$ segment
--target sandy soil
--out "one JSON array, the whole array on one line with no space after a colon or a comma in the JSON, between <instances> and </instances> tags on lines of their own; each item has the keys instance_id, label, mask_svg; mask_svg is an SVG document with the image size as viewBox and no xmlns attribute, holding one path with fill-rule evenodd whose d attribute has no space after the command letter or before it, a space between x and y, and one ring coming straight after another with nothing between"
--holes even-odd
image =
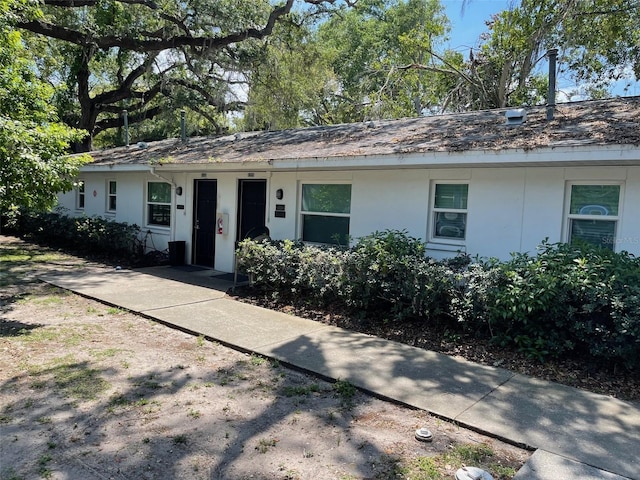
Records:
<instances>
[{"instance_id":1,"label":"sandy soil","mask_svg":"<svg viewBox=\"0 0 640 480\"><path fill-rule=\"evenodd\" d=\"M56 253L39 257L41 250L12 238L0 237L0 280L0 479L278 479L451 478L463 463L483 466L497 478L511 478L530 453L417 411L369 397L345 382L329 383L260 357L253 356L179 332L132 314L34 281L37 273L50 268L81 268L85 261ZM415 429L427 426L435 437L429 444L414 439Z\"/></svg>"}]
</instances>

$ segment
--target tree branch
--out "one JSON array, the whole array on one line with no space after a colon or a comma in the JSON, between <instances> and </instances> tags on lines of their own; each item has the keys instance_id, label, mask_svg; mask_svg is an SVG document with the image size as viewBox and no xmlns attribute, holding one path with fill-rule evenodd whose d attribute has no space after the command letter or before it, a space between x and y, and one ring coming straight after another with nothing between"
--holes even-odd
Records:
<instances>
[{"instance_id":1,"label":"tree branch","mask_svg":"<svg viewBox=\"0 0 640 480\"><path fill-rule=\"evenodd\" d=\"M100 3L100 0L44 0L44 4L48 6L60 7L67 8L74 8L88 6L95 6ZM128 4L132 4L143 5L155 10L158 8L157 4L150 0L119 0L120 3Z\"/></svg>"},{"instance_id":2,"label":"tree branch","mask_svg":"<svg viewBox=\"0 0 640 480\"><path fill-rule=\"evenodd\" d=\"M116 47L142 52L157 52L169 49L183 47L202 48L203 50L220 49L226 46L241 42L250 38L261 39L271 34L277 20L281 17L289 13L295 0L288 0L283 6L274 8L271 12L265 25L262 29L251 28L219 37L180 35L155 39L143 39L113 35L107 35L100 37L95 37L77 30L70 29L38 20L33 20L25 22L17 22L17 26L35 33L66 41L81 46L92 44L104 50ZM75 0L65 0L71 2Z\"/></svg>"},{"instance_id":3,"label":"tree branch","mask_svg":"<svg viewBox=\"0 0 640 480\"><path fill-rule=\"evenodd\" d=\"M94 136L103 131L111 128L115 128L124 126L124 119L120 116L98 120L95 124L95 127L93 133ZM139 123L147 119L153 118L164 110L161 106L156 106L152 108L133 115L128 115L128 123L131 124Z\"/></svg>"},{"instance_id":4,"label":"tree branch","mask_svg":"<svg viewBox=\"0 0 640 480\"><path fill-rule=\"evenodd\" d=\"M93 100L96 104L111 104L130 97L131 93L131 89L135 81L146 72L150 69L157 55L156 53L147 58L140 66L130 72L128 76L124 79L118 88L114 90L104 92L95 96Z\"/></svg>"}]
</instances>

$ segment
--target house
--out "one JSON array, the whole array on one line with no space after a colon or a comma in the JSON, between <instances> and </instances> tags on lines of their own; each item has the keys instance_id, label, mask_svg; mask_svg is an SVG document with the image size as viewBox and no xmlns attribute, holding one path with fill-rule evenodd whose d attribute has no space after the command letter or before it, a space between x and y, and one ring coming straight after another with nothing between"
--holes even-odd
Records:
<instances>
[{"instance_id":1,"label":"house","mask_svg":"<svg viewBox=\"0 0 640 480\"><path fill-rule=\"evenodd\" d=\"M255 227L267 226L273 239L297 239L319 243L344 243L378 230L397 229L426 241L428 254L438 259L461 252L488 257L508 258L513 251L532 251L546 237L551 242L568 242L581 239L640 256L640 97L558 104L552 120L547 120L544 106L513 111L495 110L387 121L378 121L267 132L243 133L214 138L173 139L92 152L93 161L82 168L77 190L59 195L59 203L75 215L98 215L142 226L148 235L147 246L164 250L173 240L185 246L185 262L233 272L235 244Z\"/></svg>"}]
</instances>

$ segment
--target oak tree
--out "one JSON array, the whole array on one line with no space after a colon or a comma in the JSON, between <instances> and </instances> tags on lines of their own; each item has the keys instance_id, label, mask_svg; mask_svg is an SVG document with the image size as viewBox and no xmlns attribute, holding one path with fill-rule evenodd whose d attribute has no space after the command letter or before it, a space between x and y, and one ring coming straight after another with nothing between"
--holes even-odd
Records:
<instances>
[{"instance_id":1,"label":"oak tree","mask_svg":"<svg viewBox=\"0 0 640 480\"><path fill-rule=\"evenodd\" d=\"M0 79L0 213L6 214L20 207L45 209L55 205L58 191L69 190L73 187L73 180L84 158L66 156L70 142L81 137L81 132L74 130L59 122L50 103L52 88L37 78L35 63L23 44L20 34L11 28L12 17L9 7L28 10L28 5L11 1L11 5L4 0L0 5Z\"/></svg>"},{"instance_id":2,"label":"oak tree","mask_svg":"<svg viewBox=\"0 0 640 480\"><path fill-rule=\"evenodd\" d=\"M232 100L233 86L260 47L260 41L271 34L277 22L291 12L296 2L289 0L277 5L267 0L106 0L44 0L39 16L20 19L15 25L32 36L30 40L45 53L39 65L40 72L57 88L56 104L62 119L69 125L86 130L88 134L78 146L78 150L90 150L93 137L106 130L124 125L123 110L127 110L129 123L133 124L185 105L214 124L214 130L223 130L219 115L241 106ZM311 9L331 8L334 4L351 4L348 0L300 0Z\"/></svg>"}]
</instances>

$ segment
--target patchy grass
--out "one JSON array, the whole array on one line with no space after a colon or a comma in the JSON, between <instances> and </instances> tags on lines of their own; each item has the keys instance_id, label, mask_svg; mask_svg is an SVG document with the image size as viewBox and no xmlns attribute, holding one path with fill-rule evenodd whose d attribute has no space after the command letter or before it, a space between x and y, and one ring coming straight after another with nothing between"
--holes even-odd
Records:
<instances>
[{"instance_id":1,"label":"patchy grass","mask_svg":"<svg viewBox=\"0 0 640 480\"><path fill-rule=\"evenodd\" d=\"M99 376L100 372L96 369L88 368L86 364L82 363L74 363L72 364L65 364L55 367L52 371L54 378L55 384L65 396L83 400L92 400L96 399L98 395L109 388L110 384Z\"/></svg>"},{"instance_id":2,"label":"patchy grass","mask_svg":"<svg viewBox=\"0 0 640 480\"><path fill-rule=\"evenodd\" d=\"M234 351L214 342L168 329L129 312L115 309L34 281L41 274L63 266L31 263L25 270L26 283L2 290L3 299L9 299L0 322L6 368L0 369L0 394L7 399L0 411L0 430L8 432L2 440L3 459L0 463L0 480L51 478L93 478L98 471L106 478L118 477L125 467L130 478L273 478L295 480L306 478L338 478L342 480L361 478L420 478L416 455L432 458L453 452L450 446L472 441L482 442L484 437L431 419L418 412L367 397L344 380L335 384L283 367L278 361ZM511 447L486 439L497 453L485 460L496 480L503 480L502 465L522 465L524 456ZM431 426L436 440L430 444L417 444L412 434L418 424ZM436 464L443 478L450 480L461 461L439 459ZM81 263L64 260L73 271ZM352 397L349 410L343 403ZM461 449L467 459L474 455Z\"/></svg>"},{"instance_id":3,"label":"patchy grass","mask_svg":"<svg viewBox=\"0 0 640 480\"><path fill-rule=\"evenodd\" d=\"M46 454L48 455L43 455L39 458L38 462L39 466L39 473L42 477L47 478L51 478L52 472L49 467L49 463L53 460L53 456Z\"/></svg>"},{"instance_id":4,"label":"patchy grass","mask_svg":"<svg viewBox=\"0 0 640 480\"><path fill-rule=\"evenodd\" d=\"M55 359L54 361L44 365L29 365L27 368L29 376L35 377L31 387L41 389L45 388L49 380L53 380L56 391L60 393L64 396L80 400L93 400L97 398L99 394L108 389L110 385L107 381L100 377L100 371L89 366L86 362L76 362L71 354Z\"/></svg>"},{"instance_id":5,"label":"patchy grass","mask_svg":"<svg viewBox=\"0 0 640 480\"><path fill-rule=\"evenodd\" d=\"M50 307L62 305L71 294L70 292L53 287L52 288L52 292L47 295L37 295L33 294L24 296L18 300L17 304L32 304L37 306Z\"/></svg>"},{"instance_id":6,"label":"patchy grass","mask_svg":"<svg viewBox=\"0 0 640 480\"><path fill-rule=\"evenodd\" d=\"M270 438L266 439L260 439L257 444L255 448L259 453L264 454L268 452L269 450L277 445L278 440L277 440L273 438Z\"/></svg>"},{"instance_id":7,"label":"patchy grass","mask_svg":"<svg viewBox=\"0 0 640 480\"><path fill-rule=\"evenodd\" d=\"M56 342L68 346L75 346L80 344L84 340L84 335L80 332L78 328L66 327L49 326L32 329L19 329L17 338L24 342L31 343L39 343Z\"/></svg>"},{"instance_id":8,"label":"patchy grass","mask_svg":"<svg viewBox=\"0 0 640 480\"><path fill-rule=\"evenodd\" d=\"M341 399L344 404L350 404L353 400L356 394L357 394L357 390L354 385L349 382L344 380L338 379L333 385L333 389L336 395Z\"/></svg>"},{"instance_id":9,"label":"patchy grass","mask_svg":"<svg viewBox=\"0 0 640 480\"><path fill-rule=\"evenodd\" d=\"M9 415L5 414L0 414L0 424L5 424L10 423L13 419L13 417Z\"/></svg>"},{"instance_id":10,"label":"patchy grass","mask_svg":"<svg viewBox=\"0 0 640 480\"><path fill-rule=\"evenodd\" d=\"M319 384L316 383L312 383L308 385L288 386L284 386L281 390L282 394L287 397L307 396L313 393L319 393L321 390Z\"/></svg>"},{"instance_id":11,"label":"patchy grass","mask_svg":"<svg viewBox=\"0 0 640 480\"><path fill-rule=\"evenodd\" d=\"M268 361L264 357L254 354L253 353L250 357L250 364L253 366L259 366L264 364Z\"/></svg>"},{"instance_id":12,"label":"patchy grass","mask_svg":"<svg viewBox=\"0 0 640 480\"><path fill-rule=\"evenodd\" d=\"M5 480L23 480L24 478L25 477L18 475L14 469L15 468L9 467L8 469L4 469L0 471L0 479Z\"/></svg>"},{"instance_id":13,"label":"patchy grass","mask_svg":"<svg viewBox=\"0 0 640 480\"><path fill-rule=\"evenodd\" d=\"M107 348L109 349L99 350L94 350L90 352L91 356L98 360L103 359L110 358L115 356L124 351L124 350L116 348Z\"/></svg>"},{"instance_id":14,"label":"patchy grass","mask_svg":"<svg viewBox=\"0 0 640 480\"><path fill-rule=\"evenodd\" d=\"M405 466L397 466L397 475L416 480L445 480L453 477L447 472L455 466L455 470L461 465L474 465L491 473L495 480L509 479L516 475L516 469L507 465L503 465L495 461L495 453L489 445L481 443L479 444L459 444L452 447L450 451L443 454L432 456L420 456Z\"/></svg>"},{"instance_id":15,"label":"patchy grass","mask_svg":"<svg viewBox=\"0 0 640 480\"><path fill-rule=\"evenodd\" d=\"M115 307L108 307L106 311L107 314L112 315L123 315L123 314L127 313L127 311L121 308Z\"/></svg>"},{"instance_id":16,"label":"patchy grass","mask_svg":"<svg viewBox=\"0 0 640 480\"><path fill-rule=\"evenodd\" d=\"M71 257L64 254L40 248L35 249L20 247L4 246L0 251L0 287L5 287L11 285L33 281L33 264L52 264L64 262Z\"/></svg>"},{"instance_id":17,"label":"patchy grass","mask_svg":"<svg viewBox=\"0 0 640 480\"><path fill-rule=\"evenodd\" d=\"M185 445L188 443L188 439L187 435L183 434L178 434L180 435L173 436L172 439L172 443L176 445Z\"/></svg>"}]
</instances>

